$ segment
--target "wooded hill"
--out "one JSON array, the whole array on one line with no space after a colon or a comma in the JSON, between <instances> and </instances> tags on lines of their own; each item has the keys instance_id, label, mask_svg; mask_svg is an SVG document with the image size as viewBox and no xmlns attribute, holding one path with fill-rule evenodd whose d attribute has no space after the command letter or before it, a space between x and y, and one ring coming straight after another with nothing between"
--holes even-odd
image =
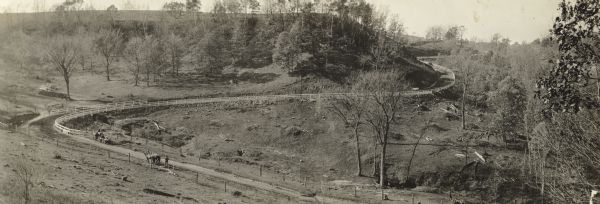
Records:
<instances>
[{"instance_id":1,"label":"wooded hill","mask_svg":"<svg viewBox=\"0 0 600 204\"><path fill-rule=\"evenodd\" d=\"M316 8L307 5L300 11L288 13L275 13L259 14L233 13L216 9L212 13L160 11L63 11L23 14L0 14L0 21L5 31L22 31L22 34L43 40L59 34L78 41L94 41L102 30L119 31L120 45L116 55L123 56L129 42L135 37L156 39L158 45L155 49L158 53L152 56L161 56L152 72L158 75L169 73L178 73L182 66L203 74L219 75L225 67L258 68L275 63L293 76L313 76L325 78L340 83L346 83L348 77L358 72L379 69L397 69L403 73L408 86L425 87L436 81L438 74L431 67L418 61L408 50L401 23L375 12L371 5L366 4L366 11L357 16L342 12L317 12ZM94 44L83 48L88 55L80 58L92 58L96 51ZM12 53L2 52L8 56ZM85 42L81 44L93 44Z\"/></svg>"}]
</instances>

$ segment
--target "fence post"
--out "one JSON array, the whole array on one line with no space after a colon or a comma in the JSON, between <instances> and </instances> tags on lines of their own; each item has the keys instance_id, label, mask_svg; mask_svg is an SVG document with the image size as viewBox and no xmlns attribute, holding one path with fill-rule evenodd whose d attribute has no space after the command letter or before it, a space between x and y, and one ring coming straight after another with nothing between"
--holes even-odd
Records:
<instances>
[{"instance_id":1,"label":"fence post","mask_svg":"<svg viewBox=\"0 0 600 204\"><path fill-rule=\"evenodd\" d=\"M357 186L355 186L354 191L354 197L357 197Z\"/></svg>"},{"instance_id":2,"label":"fence post","mask_svg":"<svg viewBox=\"0 0 600 204\"><path fill-rule=\"evenodd\" d=\"M323 182L324 181L320 180L320 185L321 193L324 193L323 186Z\"/></svg>"},{"instance_id":3,"label":"fence post","mask_svg":"<svg viewBox=\"0 0 600 204\"><path fill-rule=\"evenodd\" d=\"M259 176L263 177L262 176L262 167L264 166L260 165L259 166Z\"/></svg>"},{"instance_id":4,"label":"fence post","mask_svg":"<svg viewBox=\"0 0 600 204\"><path fill-rule=\"evenodd\" d=\"M197 171L196 176L196 183L199 183L199 174Z\"/></svg>"},{"instance_id":5,"label":"fence post","mask_svg":"<svg viewBox=\"0 0 600 204\"><path fill-rule=\"evenodd\" d=\"M130 157L131 156L129 152L128 155L128 163L130 163L131 162Z\"/></svg>"},{"instance_id":6,"label":"fence post","mask_svg":"<svg viewBox=\"0 0 600 204\"><path fill-rule=\"evenodd\" d=\"M227 192L227 181L224 181L224 191Z\"/></svg>"},{"instance_id":7,"label":"fence post","mask_svg":"<svg viewBox=\"0 0 600 204\"><path fill-rule=\"evenodd\" d=\"M305 177L304 180L304 184L303 184L305 188L307 185L307 177Z\"/></svg>"},{"instance_id":8,"label":"fence post","mask_svg":"<svg viewBox=\"0 0 600 204\"><path fill-rule=\"evenodd\" d=\"M110 152L111 151L107 150L107 155L109 159L110 157Z\"/></svg>"}]
</instances>

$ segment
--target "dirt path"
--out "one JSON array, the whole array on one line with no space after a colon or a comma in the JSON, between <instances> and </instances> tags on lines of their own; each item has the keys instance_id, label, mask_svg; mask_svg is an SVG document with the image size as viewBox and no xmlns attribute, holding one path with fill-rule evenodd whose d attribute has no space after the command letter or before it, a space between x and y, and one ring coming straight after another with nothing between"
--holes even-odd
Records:
<instances>
[{"instance_id":1,"label":"dirt path","mask_svg":"<svg viewBox=\"0 0 600 204\"><path fill-rule=\"evenodd\" d=\"M330 197L316 196L313 198L302 196L300 192L294 190L272 185L258 181L240 177L233 174L218 172L214 170L191 164L177 162L175 161L169 161L169 164L174 166L179 169L183 169L200 173L206 175L226 180L237 183L254 187L268 191L278 193L282 195L289 196L300 200L309 201L314 201L332 203L348 203L349 201ZM141 152L135 151L121 147L108 145L86 138L78 136L69 135L73 139L81 143L91 145L117 153L124 155L127 155L139 160L146 161L145 155Z\"/></svg>"}]
</instances>

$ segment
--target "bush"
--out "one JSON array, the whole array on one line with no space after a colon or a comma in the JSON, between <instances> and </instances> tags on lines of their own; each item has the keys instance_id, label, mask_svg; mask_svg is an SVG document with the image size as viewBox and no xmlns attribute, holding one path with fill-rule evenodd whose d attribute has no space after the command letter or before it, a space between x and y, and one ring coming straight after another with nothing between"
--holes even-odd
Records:
<instances>
[{"instance_id":1,"label":"bush","mask_svg":"<svg viewBox=\"0 0 600 204\"><path fill-rule=\"evenodd\" d=\"M55 151L54 151L53 155L54 154L53 158L56 159L63 159L61 154L59 152Z\"/></svg>"},{"instance_id":2,"label":"bush","mask_svg":"<svg viewBox=\"0 0 600 204\"><path fill-rule=\"evenodd\" d=\"M235 191L231 193L233 194L232 195L236 197L239 197L243 194L239 191Z\"/></svg>"}]
</instances>

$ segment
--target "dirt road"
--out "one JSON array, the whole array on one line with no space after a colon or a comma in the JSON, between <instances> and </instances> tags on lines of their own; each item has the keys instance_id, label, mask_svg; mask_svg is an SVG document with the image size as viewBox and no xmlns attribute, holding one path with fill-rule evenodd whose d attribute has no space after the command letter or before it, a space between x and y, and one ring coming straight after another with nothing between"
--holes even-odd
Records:
<instances>
[{"instance_id":1,"label":"dirt road","mask_svg":"<svg viewBox=\"0 0 600 204\"><path fill-rule=\"evenodd\" d=\"M223 172L219 172L214 170L191 164L172 161L169 163L173 165L177 168L189 170L213 177L218 178L245 185L290 197L300 200L307 201L333 203L345 203L352 202L354 201L318 195L311 197L304 197L300 191L273 185L259 181L246 178L239 177L233 174ZM81 143L91 145L117 153L124 155L129 155L133 158L145 161L146 159L143 153L120 147L103 144L78 135L66 134L73 139ZM447 68L436 65L434 67L443 73L442 78L447 79L447 83L443 84L442 89L448 88L454 84L454 73ZM414 96L430 94L435 90L440 90L440 87L436 87L429 90L424 90L408 91L402 94L409 96ZM428 200L424 197L421 202L424 203L439 203L439 199ZM44 114L34 120L38 120L48 116L48 114ZM234 98L229 99L218 100L220 101L226 101L237 100ZM291 95L287 96L278 96L281 97L291 97ZM206 101L210 101L212 99L205 99ZM31 123L27 123L28 126Z\"/></svg>"}]
</instances>

